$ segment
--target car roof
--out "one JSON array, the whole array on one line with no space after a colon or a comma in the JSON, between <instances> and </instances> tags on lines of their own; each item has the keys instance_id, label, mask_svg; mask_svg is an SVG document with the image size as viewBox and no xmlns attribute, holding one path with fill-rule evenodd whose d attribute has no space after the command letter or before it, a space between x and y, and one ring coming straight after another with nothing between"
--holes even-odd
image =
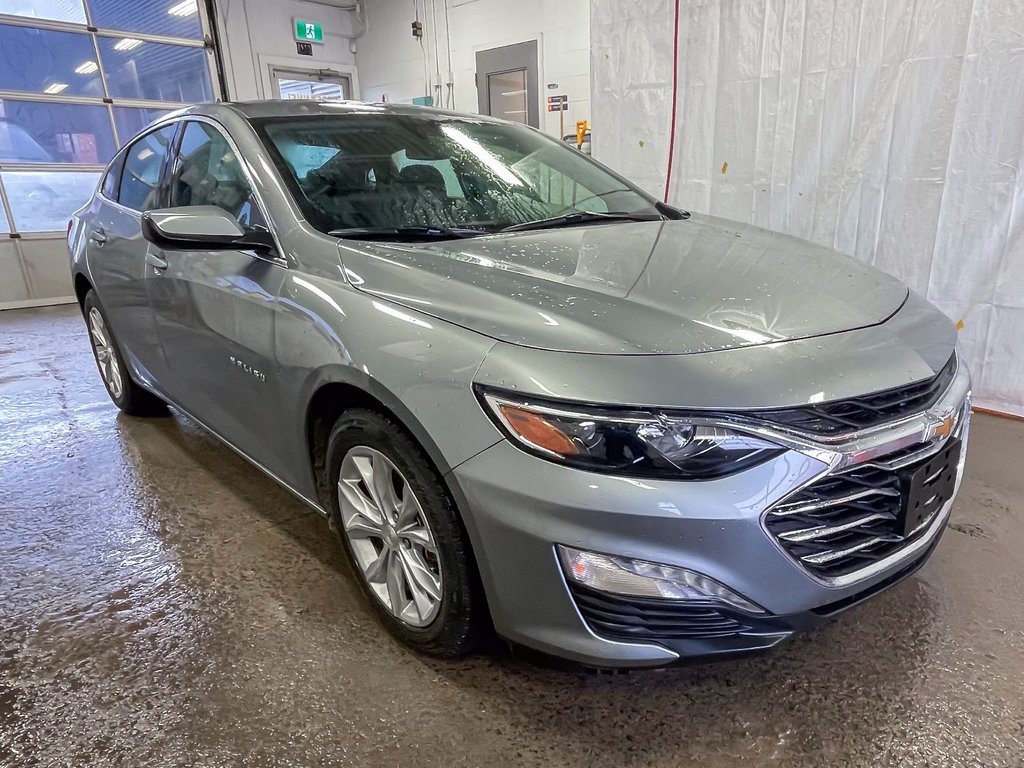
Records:
<instances>
[{"instance_id":1,"label":"car roof","mask_svg":"<svg viewBox=\"0 0 1024 768\"><path fill-rule=\"evenodd\" d=\"M477 120L492 120L496 122L505 122L484 116L468 114L434 108L402 104L306 99L294 99L290 100L269 100L226 102L211 104L202 104L187 108L175 114L175 116L186 114L204 114L214 117L223 112L229 110L249 119L322 115L355 114L428 115L454 117L467 117Z\"/></svg>"}]
</instances>

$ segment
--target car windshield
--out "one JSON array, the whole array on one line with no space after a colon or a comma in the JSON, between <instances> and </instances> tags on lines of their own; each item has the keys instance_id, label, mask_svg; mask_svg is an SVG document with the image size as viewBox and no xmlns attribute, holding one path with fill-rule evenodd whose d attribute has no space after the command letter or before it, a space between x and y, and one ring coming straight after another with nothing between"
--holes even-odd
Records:
<instances>
[{"instance_id":1,"label":"car windshield","mask_svg":"<svg viewBox=\"0 0 1024 768\"><path fill-rule=\"evenodd\" d=\"M653 200L570 146L520 125L457 117L423 111L422 115L364 112L257 120L253 122L309 223L324 232L388 230L397 238L411 233L421 236L428 231L442 237L499 231L507 227L563 217L574 213L631 215L660 218ZM566 224L594 220L598 217L570 217Z\"/></svg>"}]
</instances>

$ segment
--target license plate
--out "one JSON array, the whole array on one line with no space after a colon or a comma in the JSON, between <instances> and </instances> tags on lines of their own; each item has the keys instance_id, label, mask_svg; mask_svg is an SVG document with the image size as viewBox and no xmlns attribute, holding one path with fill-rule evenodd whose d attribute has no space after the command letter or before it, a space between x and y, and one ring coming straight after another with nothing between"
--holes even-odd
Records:
<instances>
[{"instance_id":1,"label":"license plate","mask_svg":"<svg viewBox=\"0 0 1024 768\"><path fill-rule=\"evenodd\" d=\"M948 440L944 447L925 462L913 469L900 474L901 509L897 524L897 532L903 536L911 535L935 514L952 497L956 483L957 467L961 449L961 442L956 438Z\"/></svg>"}]
</instances>

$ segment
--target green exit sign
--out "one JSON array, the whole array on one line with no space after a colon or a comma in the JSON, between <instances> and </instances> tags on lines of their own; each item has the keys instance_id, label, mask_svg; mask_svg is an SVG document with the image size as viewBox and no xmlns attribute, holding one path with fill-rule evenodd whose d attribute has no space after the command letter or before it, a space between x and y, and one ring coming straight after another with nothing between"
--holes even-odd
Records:
<instances>
[{"instance_id":1,"label":"green exit sign","mask_svg":"<svg viewBox=\"0 0 1024 768\"><path fill-rule=\"evenodd\" d=\"M294 33L296 41L302 42L323 43L323 30L321 24L298 20L294 20Z\"/></svg>"}]
</instances>

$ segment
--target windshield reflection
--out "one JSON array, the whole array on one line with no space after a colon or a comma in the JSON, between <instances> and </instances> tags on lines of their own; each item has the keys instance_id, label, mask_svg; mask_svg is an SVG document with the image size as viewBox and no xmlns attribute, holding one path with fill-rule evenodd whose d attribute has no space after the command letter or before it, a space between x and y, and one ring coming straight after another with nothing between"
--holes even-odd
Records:
<instances>
[{"instance_id":1,"label":"windshield reflection","mask_svg":"<svg viewBox=\"0 0 1024 768\"><path fill-rule=\"evenodd\" d=\"M253 122L294 198L311 224L325 233L343 232L352 237L373 237L373 230L385 230L378 239L446 239L492 233L506 228L571 215L558 225L573 226L573 213L635 215L661 218L653 200L586 156L541 133L517 124L461 118L425 111L421 114L361 112L263 119Z\"/></svg>"}]
</instances>

